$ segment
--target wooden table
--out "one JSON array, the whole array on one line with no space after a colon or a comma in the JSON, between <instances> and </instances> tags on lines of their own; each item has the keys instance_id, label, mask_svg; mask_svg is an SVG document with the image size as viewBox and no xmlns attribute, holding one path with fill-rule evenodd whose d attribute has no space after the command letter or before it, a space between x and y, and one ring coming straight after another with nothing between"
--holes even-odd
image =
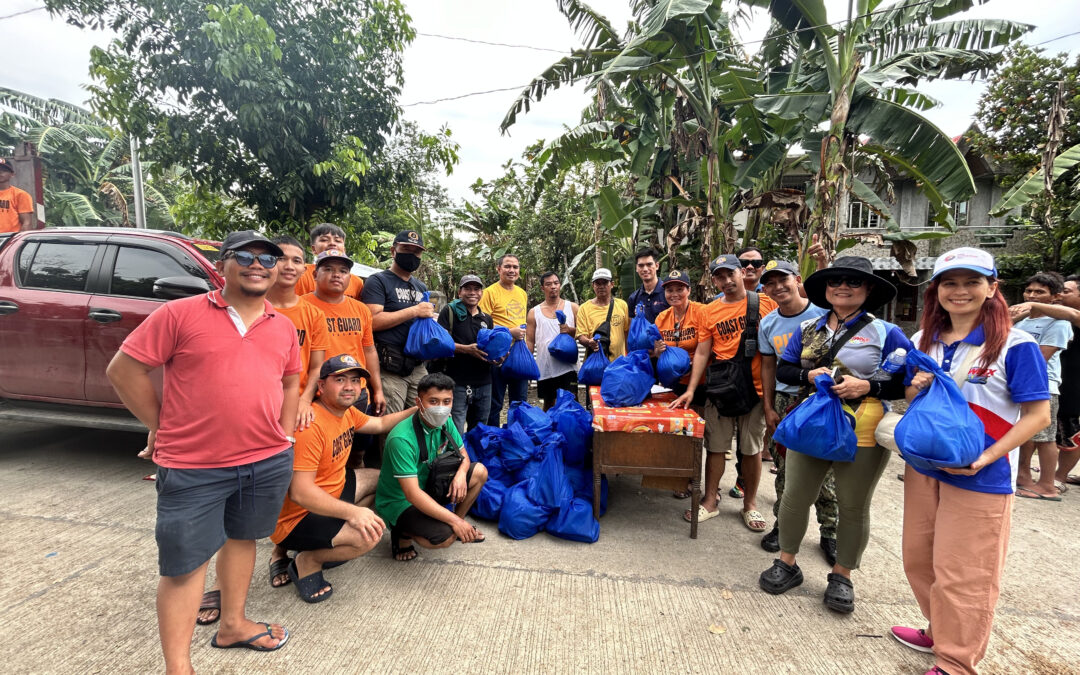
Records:
<instances>
[{"instance_id":1,"label":"wooden table","mask_svg":"<svg viewBox=\"0 0 1080 675\"><path fill-rule=\"evenodd\" d=\"M591 387L590 397L593 404L594 432L593 441L594 517L599 518L602 474L628 474L689 479L691 487L691 510L690 538L697 538L704 421L690 410L670 411L664 406L675 397L669 394L657 396L641 406L630 408L609 408L604 405L597 388Z\"/></svg>"}]
</instances>

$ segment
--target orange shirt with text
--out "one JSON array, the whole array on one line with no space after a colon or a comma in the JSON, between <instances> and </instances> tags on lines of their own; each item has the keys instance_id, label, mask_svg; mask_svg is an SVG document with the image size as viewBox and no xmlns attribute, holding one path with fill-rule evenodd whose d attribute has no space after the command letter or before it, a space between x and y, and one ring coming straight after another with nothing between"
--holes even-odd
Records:
<instances>
[{"instance_id":1,"label":"orange shirt with text","mask_svg":"<svg viewBox=\"0 0 1080 675\"><path fill-rule=\"evenodd\" d=\"M0 232L18 232L22 229L19 220L19 214L32 213L34 208L33 201L29 193L19 188L12 186L0 191Z\"/></svg>"},{"instance_id":2,"label":"orange shirt with text","mask_svg":"<svg viewBox=\"0 0 1080 675\"><path fill-rule=\"evenodd\" d=\"M366 305L350 297L344 297L342 302L335 304L324 302L313 293L303 296L303 300L310 303L325 315L329 344L326 356L328 358L342 354L352 355L363 367L367 368L366 358L363 347L374 347L371 311Z\"/></svg>"},{"instance_id":3,"label":"orange shirt with text","mask_svg":"<svg viewBox=\"0 0 1080 675\"><path fill-rule=\"evenodd\" d=\"M747 298L735 303L725 303L721 298L707 305L705 309L707 333L701 337L712 337L712 353L717 360L728 360L736 355L746 323ZM759 351L752 359L752 371L755 387L759 395L762 395L761 364L761 355ZM767 296L759 293L759 321L778 306ZM756 334L752 338L756 339Z\"/></svg>"},{"instance_id":4,"label":"orange shirt with text","mask_svg":"<svg viewBox=\"0 0 1080 675\"><path fill-rule=\"evenodd\" d=\"M708 329L706 304L690 301L685 314L676 332L674 308L665 309L656 317L655 324L660 331L663 341L668 345L683 348L693 359L698 342ZM679 381L683 384L689 384L689 373Z\"/></svg>"},{"instance_id":5,"label":"orange shirt with text","mask_svg":"<svg viewBox=\"0 0 1080 675\"><path fill-rule=\"evenodd\" d=\"M321 310L302 299L290 308L276 307L275 310L288 318L296 328L301 357L300 392L304 391L307 385L310 366L311 353L317 351L326 352L329 348L329 336L325 317ZM324 353L324 358L331 355Z\"/></svg>"}]
</instances>

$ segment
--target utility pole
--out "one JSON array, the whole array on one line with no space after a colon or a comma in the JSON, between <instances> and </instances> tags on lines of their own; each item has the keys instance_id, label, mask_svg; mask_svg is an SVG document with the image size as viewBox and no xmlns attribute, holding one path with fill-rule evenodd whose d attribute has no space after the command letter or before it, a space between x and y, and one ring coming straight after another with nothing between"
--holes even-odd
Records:
<instances>
[{"instance_id":1,"label":"utility pole","mask_svg":"<svg viewBox=\"0 0 1080 675\"><path fill-rule=\"evenodd\" d=\"M146 229L145 201L144 198L143 175L141 168L141 164L138 153L139 149L138 141L134 136L130 136L131 160L131 166L133 181L133 198L135 210L135 216L136 228L141 229Z\"/></svg>"}]
</instances>

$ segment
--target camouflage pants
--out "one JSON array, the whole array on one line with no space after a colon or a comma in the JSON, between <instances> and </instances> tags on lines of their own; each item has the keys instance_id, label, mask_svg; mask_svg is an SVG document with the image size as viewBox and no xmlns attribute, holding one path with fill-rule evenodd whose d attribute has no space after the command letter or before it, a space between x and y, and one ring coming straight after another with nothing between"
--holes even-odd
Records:
<instances>
[{"instance_id":1,"label":"camouflage pants","mask_svg":"<svg viewBox=\"0 0 1080 675\"><path fill-rule=\"evenodd\" d=\"M816 512L821 537L835 539L838 516L838 508L833 470L829 469L815 505ZM776 500L772 509L774 517L778 518L779 509L785 486L785 457L779 456L770 438L770 447L777 470L774 483L776 495ZM799 400L796 395L776 392L775 399L775 408L782 418L787 408Z\"/></svg>"}]
</instances>

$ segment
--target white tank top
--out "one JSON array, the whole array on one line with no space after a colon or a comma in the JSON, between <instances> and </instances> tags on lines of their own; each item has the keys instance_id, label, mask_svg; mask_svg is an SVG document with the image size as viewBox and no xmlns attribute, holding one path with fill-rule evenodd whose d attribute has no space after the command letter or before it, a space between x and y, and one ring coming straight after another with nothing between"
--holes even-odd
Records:
<instances>
[{"instance_id":1,"label":"white tank top","mask_svg":"<svg viewBox=\"0 0 1080 675\"><path fill-rule=\"evenodd\" d=\"M576 364L570 364L562 362L552 357L548 350L548 346L552 340L560 334L560 325L557 319L545 317L540 304L533 308L536 325L535 334L535 356L539 370L541 380L553 378L576 370ZM569 307L567 302L564 298L558 308L565 312L567 326L576 327L575 318L572 311L568 311Z\"/></svg>"}]
</instances>

